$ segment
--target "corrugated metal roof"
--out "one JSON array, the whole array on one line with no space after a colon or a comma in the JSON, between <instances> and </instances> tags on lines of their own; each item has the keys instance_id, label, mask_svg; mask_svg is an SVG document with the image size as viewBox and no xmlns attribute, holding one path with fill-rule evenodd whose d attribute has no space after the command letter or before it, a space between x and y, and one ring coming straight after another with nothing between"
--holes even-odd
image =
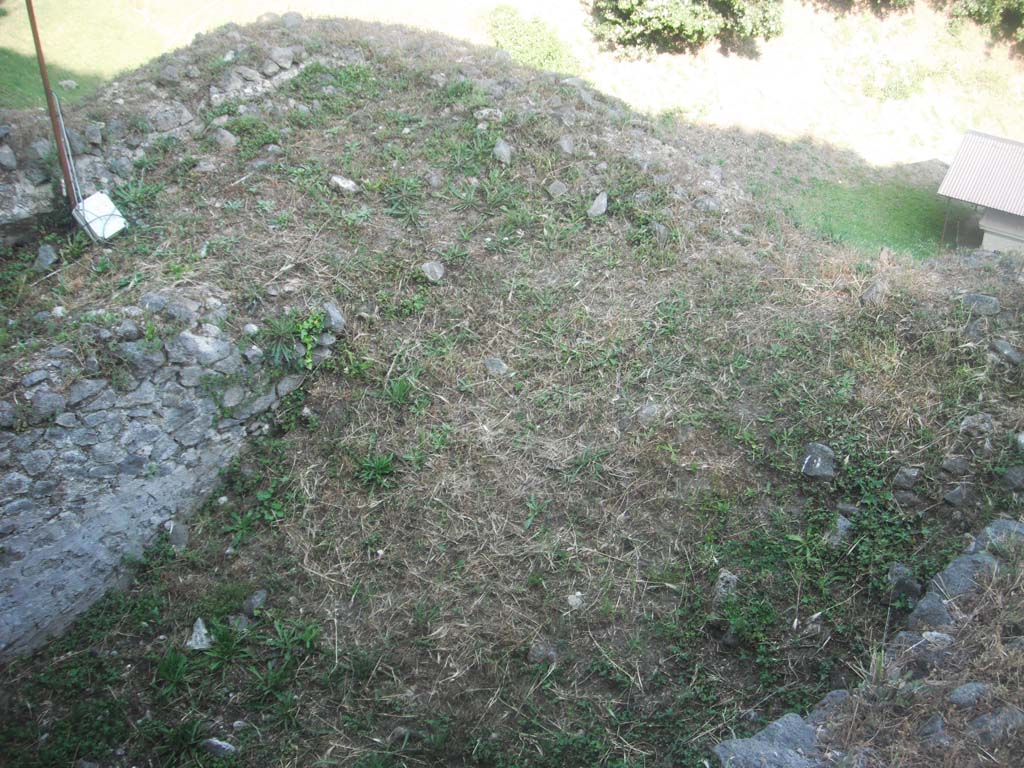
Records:
<instances>
[{"instance_id":1,"label":"corrugated metal roof","mask_svg":"<svg viewBox=\"0 0 1024 768\"><path fill-rule=\"evenodd\" d=\"M965 136L953 162L941 183L938 194L955 199L1018 215L1024 215L1024 143L969 130Z\"/></svg>"}]
</instances>

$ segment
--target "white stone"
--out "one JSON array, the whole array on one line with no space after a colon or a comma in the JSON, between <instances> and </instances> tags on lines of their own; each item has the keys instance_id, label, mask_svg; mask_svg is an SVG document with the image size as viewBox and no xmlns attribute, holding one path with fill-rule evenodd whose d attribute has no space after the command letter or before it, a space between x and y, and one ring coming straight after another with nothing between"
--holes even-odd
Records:
<instances>
[{"instance_id":1,"label":"white stone","mask_svg":"<svg viewBox=\"0 0 1024 768\"><path fill-rule=\"evenodd\" d=\"M445 269L443 264L438 261L429 261L421 265L421 270L428 280L433 283L438 283L445 277Z\"/></svg>"},{"instance_id":2,"label":"white stone","mask_svg":"<svg viewBox=\"0 0 1024 768\"><path fill-rule=\"evenodd\" d=\"M591 218L595 218L604 215L607 209L608 201L608 196L606 191L603 191L597 195L586 214Z\"/></svg>"},{"instance_id":3,"label":"white stone","mask_svg":"<svg viewBox=\"0 0 1024 768\"><path fill-rule=\"evenodd\" d=\"M359 192L359 187L354 181L345 177L338 175L332 175L329 182L331 187L345 194L355 194Z\"/></svg>"},{"instance_id":4,"label":"white stone","mask_svg":"<svg viewBox=\"0 0 1024 768\"><path fill-rule=\"evenodd\" d=\"M573 594L568 596L567 597L567 602L570 610L577 610L583 607L584 601L584 595L578 591Z\"/></svg>"},{"instance_id":5,"label":"white stone","mask_svg":"<svg viewBox=\"0 0 1024 768\"><path fill-rule=\"evenodd\" d=\"M191 636L186 645L187 648L198 651L207 650L212 647L212 641L202 618L197 618L194 624Z\"/></svg>"}]
</instances>

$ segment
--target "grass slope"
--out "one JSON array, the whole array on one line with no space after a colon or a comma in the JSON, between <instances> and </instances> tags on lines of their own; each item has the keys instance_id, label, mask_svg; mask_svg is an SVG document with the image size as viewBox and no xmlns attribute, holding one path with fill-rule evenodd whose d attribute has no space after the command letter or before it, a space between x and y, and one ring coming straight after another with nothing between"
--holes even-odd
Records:
<instances>
[{"instance_id":1,"label":"grass slope","mask_svg":"<svg viewBox=\"0 0 1024 768\"><path fill-rule=\"evenodd\" d=\"M125 236L103 248L57 235L65 266L39 286L27 251L7 254L0 293L9 338L2 360L13 382L29 350L56 341L105 360L90 325L39 326L34 313L60 302L70 310L135 300L141 292L175 281L218 284L233 291L231 329L256 321L267 355L281 368L305 368L292 343L320 330L319 302L331 296L350 310L353 331L281 409L192 522L192 545L181 555L160 544L148 553L132 588L110 596L46 649L3 670L0 750L21 768L109 760L112 749L133 765L567 766L699 766L716 739L752 732L783 711L805 708L830 688L857 684L856 659L867 659L905 607L885 605L885 574L898 559L927 579L957 550L961 533L1019 504L997 481L1016 449L1001 431L989 452L970 452L976 503L954 510L937 502L948 484L937 465L958 443L962 417L985 409L1007 428L1019 423L1020 372L1003 367L971 340L954 289L998 293L1007 312L991 322L995 333L1017 341L1021 288L995 262L988 271L966 271L952 258L923 269L907 258L880 261L795 228L769 192L753 199L736 173L745 158L808 153L769 139L682 125L683 138L597 96L545 75L495 66L493 55L445 39L375 27L320 25L304 29L310 51L338 55L310 65L259 115L231 102L199 116L208 123L224 114L241 139L237 155L218 154L212 140L154 142L117 198L133 222ZM808 440L832 444L842 466L833 484L812 484L797 471ZM926 466L919 508L896 501L889 480L902 462ZM211 80L232 39L210 36L187 53ZM825 542L840 501L858 505L851 538L839 548ZM256 587L270 596L247 630L232 629L231 617ZM197 616L213 627L213 649L191 654L182 647ZM263 46L293 41L283 32L242 30L250 65ZM240 753L221 763L198 746L208 735L232 740ZM711 588L723 566L740 577L735 595L715 603ZM884 305L862 307L856 297L874 279L890 285ZM358 181L360 193L342 197L327 185L334 172ZM439 285L423 279L420 264L441 259L448 271ZM608 213L592 219L586 211L601 190L608 192ZM500 356L512 375L489 375L483 360ZM513 147L509 166L492 154L499 138ZM547 188L556 179L569 189L554 199ZM196 171L201 158L217 164L212 174Z\"/></svg>"}]
</instances>

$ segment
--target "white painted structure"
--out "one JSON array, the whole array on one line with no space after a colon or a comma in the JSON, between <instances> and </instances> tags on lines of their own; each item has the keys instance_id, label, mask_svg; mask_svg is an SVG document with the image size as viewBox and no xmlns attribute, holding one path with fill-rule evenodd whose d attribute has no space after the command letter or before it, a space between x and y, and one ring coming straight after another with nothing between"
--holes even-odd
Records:
<instances>
[{"instance_id":1,"label":"white painted structure","mask_svg":"<svg viewBox=\"0 0 1024 768\"><path fill-rule=\"evenodd\" d=\"M939 195L979 206L985 210L979 223L983 233L982 248L995 251L1024 251L1024 143L969 130L965 136L955 158L938 190Z\"/></svg>"}]
</instances>

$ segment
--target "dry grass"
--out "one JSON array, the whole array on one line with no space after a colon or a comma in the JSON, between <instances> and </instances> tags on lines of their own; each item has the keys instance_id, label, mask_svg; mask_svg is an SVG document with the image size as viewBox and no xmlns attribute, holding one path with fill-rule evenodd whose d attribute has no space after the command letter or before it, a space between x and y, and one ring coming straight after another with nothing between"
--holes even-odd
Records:
<instances>
[{"instance_id":1,"label":"dry grass","mask_svg":"<svg viewBox=\"0 0 1024 768\"><path fill-rule=\"evenodd\" d=\"M1005 567L966 608L967 620L955 634L955 642L942 656L942 664L924 673L913 671L912 657L920 655L920 646L894 659L895 668L885 671L891 682L874 685L867 683L847 702L830 727L831 738L827 746L847 751L868 749L868 765L901 768L932 766L973 768L977 766L1014 766L1024 751L1024 734L1019 733L995 746L980 742L968 726L972 719L1007 706L1024 710L1024 652L1019 639L1024 636L1024 566L1019 558ZM957 707L948 701L949 692L966 683L985 683L991 687L976 707ZM950 742L939 745L922 734L922 726L934 715L942 715Z\"/></svg>"}]
</instances>

